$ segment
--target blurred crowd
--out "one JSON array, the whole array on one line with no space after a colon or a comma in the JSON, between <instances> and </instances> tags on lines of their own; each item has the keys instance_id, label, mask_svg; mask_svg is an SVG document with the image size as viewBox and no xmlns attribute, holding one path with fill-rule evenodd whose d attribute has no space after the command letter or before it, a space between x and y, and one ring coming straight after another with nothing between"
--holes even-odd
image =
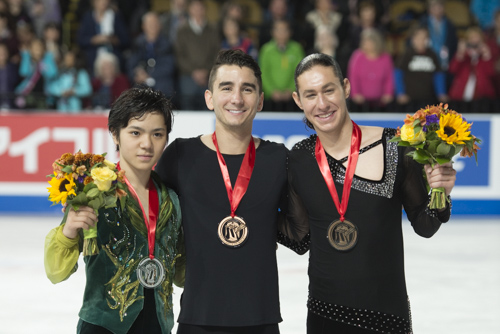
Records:
<instances>
[{"instance_id":1,"label":"blurred crowd","mask_svg":"<svg viewBox=\"0 0 500 334\"><path fill-rule=\"evenodd\" d=\"M292 99L294 68L305 55L315 52L326 53L336 58L351 84L350 109L355 112L412 112L428 104L444 102L460 112L500 113L500 0L212 0L0 0L0 110L56 110L60 112L77 113L84 110L108 109L121 92L137 84L151 86L165 93L179 110L206 110L204 96L210 68L220 49L241 49L256 59L261 66L266 111L299 111Z\"/></svg>"}]
</instances>

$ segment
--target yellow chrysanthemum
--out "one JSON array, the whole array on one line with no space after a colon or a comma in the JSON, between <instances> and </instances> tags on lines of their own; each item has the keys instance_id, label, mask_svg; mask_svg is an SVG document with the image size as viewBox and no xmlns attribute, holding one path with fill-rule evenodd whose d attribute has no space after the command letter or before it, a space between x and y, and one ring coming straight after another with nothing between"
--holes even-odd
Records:
<instances>
[{"instance_id":1,"label":"yellow chrysanthemum","mask_svg":"<svg viewBox=\"0 0 500 334\"><path fill-rule=\"evenodd\" d=\"M437 134L441 139L449 144L465 144L465 141L471 140L470 131L470 124L463 120L459 114L449 113L441 114L440 119L440 129L436 131Z\"/></svg>"},{"instance_id":2,"label":"yellow chrysanthemum","mask_svg":"<svg viewBox=\"0 0 500 334\"><path fill-rule=\"evenodd\" d=\"M60 202L64 205L66 203L68 196L72 195L76 196L75 189L76 185L73 179L70 174L65 176L64 178L59 179L57 178L57 173L54 173L56 176L47 182L52 186L47 188L49 192L49 200L56 204Z\"/></svg>"}]
</instances>

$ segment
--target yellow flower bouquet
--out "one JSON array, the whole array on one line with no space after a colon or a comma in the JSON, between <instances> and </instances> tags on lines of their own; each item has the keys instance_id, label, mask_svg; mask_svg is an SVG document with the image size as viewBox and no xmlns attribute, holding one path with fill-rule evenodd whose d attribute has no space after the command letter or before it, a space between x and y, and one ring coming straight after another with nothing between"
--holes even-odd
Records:
<instances>
[{"instance_id":1,"label":"yellow flower bouquet","mask_svg":"<svg viewBox=\"0 0 500 334\"><path fill-rule=\"evenodd\" d=\"M124 175L124 171L118 171L115 164L105 159L106 153L102 154L97 154L83 153L80 151L74 154L65 153L53 163L53 174L47 176L52 178L48 183L49 199L53 205L60 203L69 206L75 210L78 210L80 206L88 206L94 209L97 215L99 208L111 208L117 206L117 199L126 195L126 186L123 179ZM96 240L97 234L97 224L88 230L83 230L84 238L83 255L96 255L99 251ZM125 201L121 201L122 205Z\"/></svg>"},{"instance_id":2,"label":"yellow flower bouquet","mask_svg":"<svg viewBox=\"0 0 500 334\"><path fill-rule=\"evenodd\" d=\"M477 151L480 140L471 134L471 129L472 123L468 123L462 115L453 110L449 109L447 104L441 104L437 106L428 106L419 110L413 115L407 115L402 128L398 128L396 135L389 141L393 142L397 142L399 146L409 146L416 149L407 154L420 164L429 164L432 166L449 162L459 152L462 157L475 157L477 164ZM441 209L446 207L446 199L444 188L437 188L431 190L431 198L429 204L429 208L434 209Z\"/></svg>"}]
</instances>

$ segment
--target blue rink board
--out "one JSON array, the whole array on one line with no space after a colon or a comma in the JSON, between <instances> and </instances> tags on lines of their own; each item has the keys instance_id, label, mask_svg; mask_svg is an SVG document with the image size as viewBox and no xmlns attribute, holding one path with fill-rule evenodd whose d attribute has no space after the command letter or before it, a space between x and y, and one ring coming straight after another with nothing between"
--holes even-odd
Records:
<instances>
[{"instance_id":1,"label":"blue rink board","mask_svg":"<svg viewBox=\"0 0 500 334\"><path fill-rule=\"evenodd\" d=\"M50 206L51 204L46 197L40 196L0 196L0 214L26 214L57 215L61 215L61 205ZM500 200L453 200L452 213L454 215L473 215L496 216L500 216Z\"/></svg>"}]
</instances>

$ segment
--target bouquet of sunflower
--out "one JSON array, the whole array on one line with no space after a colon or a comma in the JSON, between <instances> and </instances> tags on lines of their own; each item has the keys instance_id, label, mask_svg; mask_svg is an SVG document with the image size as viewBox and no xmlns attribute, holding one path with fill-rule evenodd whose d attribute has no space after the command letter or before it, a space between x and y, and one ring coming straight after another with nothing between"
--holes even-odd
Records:
<instances>
[{"instance_id":1,"label":"bouquet of sunflower","mask_svg":"<svg viewBox=\"0 0 500 334\"><path fill-rule=\"evenodd\" d=\"M396 135L389 141L393 142L397 142L399 146L410 146L416 149L407 154L420 164L429 164L433 167L436 163L441 164L451 161L454 155L459 154L464 157L470 157L474 156L477 164L477 153L480 140L471 134L471 129L472 123L468 123L462 115L442 104L436 105L428 106L419 110L413 115L407 115L401 130L398 126ZM429 208L434 209L441 209L446 207L446 198L444 188L431 189L431 199L429 204Z\"/></svg>"},{"instance_id":2,"label":"bouquet of sunflower","mask_svg":"<svg viewBox=\"0 0 500 334\"><path fill-rule=\"evenodd\" d=\"M98 154L83 153L80 151L74 154L66 153L53 162L53 174L47 176L52 178L48 183L49 199L53 205L60 203L68 206L76 210L81 206L88 206L94 209L96 215L99 208L111 208L117 206L117 199L126 195L126 186L124 182L124 171L119 171L115 164L105 159L106 153ZM83 255L94 255L99 252L96 241L97 233L97 224L88 230L83 230L84 238ZM122 205L126 201L121 201Z\"/></svg>"}]
</instances>

